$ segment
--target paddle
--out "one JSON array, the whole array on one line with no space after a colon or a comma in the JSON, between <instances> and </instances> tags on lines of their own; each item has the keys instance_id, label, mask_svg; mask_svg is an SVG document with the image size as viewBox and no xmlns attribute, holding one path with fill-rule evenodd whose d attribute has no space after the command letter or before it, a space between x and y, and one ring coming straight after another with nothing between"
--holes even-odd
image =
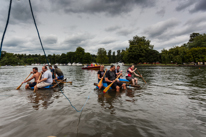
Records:
<instances>
[{"instance_id":1,"label":"paddle","mask_svg":"<svg viewBox=\"0 0 206 137\"><path fill-rule=\"evenodd\" d=\"M71 83L72 85L72 81L70 82L69 80L68 82L64 81L62 82L65 83ZM56 80L58 81L62 81L63 80Z\"/></svg>"},{"instance_id":2,"label":"paddle","mask_svg":"<svg viewBox=\"0 0 206 137\"><path fill-rule=\"evenodd\" d=\"M142 76L137 69L136 69L139 74L142 78L145 83L148 84L146 82Z\"/></svg>"},{"instance_id":3,"label":"paddle","mask_svg":"<svg viewBox=\"0 0 206 137\"><path fill-rule=\"evenodd\" d=\"M22 83L15 89L18 90L19 90L23 83ZM32 74L30 73L24 81L28 80L26 79Z\"/></svg>"},{"instance_id":4,"label":"paddle","mask_svg":"<svg viewBox=\"0 0 206 137\"><path fill-rule=\"evenodd\" d=\"M107 68L103 76L99 82L98 85L99 89L102 85L102 82L107 71Z\"/></svg>"},{"instance_id":5,"label":"paddle","mask_svg":"<svg viewBox=\"0 0 206 137\"><path fill-rule=\"evenodd\" d=\"M58 82L53 86L51 87L54 88L59 84L65 80L58 80L60 81L56 81Z\"/></svg>"},{"instance_id":6,"label":"paddle","mask_svg":"<svg viewBox=\"0 0 206 137\"><path fill-rule=\"evenodd\" d=\"M39 81L40 79L42 74L41 72L38 80ZM34 93L37 87L33 89L35 90L33 91ZM38 82L37 82L36 87L38 83Z\"/></svg>"},{"instance_id":7,"label":"paddle","mask_svg":"<svg viewBox=\"0 0 206 137\"><path fill-rule=\"evenodd\" d=\"M104 93L106 93L110 88L113 84L121 75L121 73L114 81L103 90Z\"/></svg>"}]
</instances>

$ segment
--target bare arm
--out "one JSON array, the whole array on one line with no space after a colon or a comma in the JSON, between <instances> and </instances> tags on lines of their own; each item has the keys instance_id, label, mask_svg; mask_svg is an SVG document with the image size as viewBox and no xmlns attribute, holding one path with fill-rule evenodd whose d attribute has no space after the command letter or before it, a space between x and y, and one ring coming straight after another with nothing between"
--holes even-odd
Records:
<instances>
[{"instance_id":1,"label":"bare arm","mask_svg":"<svg viewBox=\"0 0 206 137\"><path fill-rule=\"evenodd\" d=\"M55 79L57 79L56 74L55 72L54 75Z\"/></svg>"},{"instance_id":2,"label":"bare arm","mask_svg":"<svg viewBox=\"0 0 206 137\"><path fill-rule=\"evenodd\" d=\"M132 73L138 77L143 77L139 75L134 72L135 73Z\"/></svg>"},{"instance_id":3,"label":"bare arm","mask_svg":"<svg viewBox=\"0 0 206 137\"><path fill-rule=\"evenodd\" d=\"M25 83L32 80L34 78L34 74L32 77L27 80L22 82L23 83Z\"/></svg>"},{"instance_id":4,"label":"bare arm","mask_svg":"<svg viewBox=\"0 0 206 137\"><path fill-rule=\"evenodd\" d=\"M98 74L98 78L100 81L101 77L100 79L100 74Z\"/></svg>"},{"instance_id":5,"label":"bare arm","mask_svg":"<svg viewBox=\"0 0 206 137\"><path fill-rule=\"evenodd\" d=\"M46 81L47 79L48 78L43 78L43 79L38 81L38 83L43 82L41 81Z\"/></svg>"},{"instance_id":6,"label":"bare arm","mask_svg":"<svg viewBox=\"0 0 206 137\"><path fill-rule=\"evenodd\" d=\"M108 82L112 83L114 81L110 81L106 76L105 81Z\"/></svg>"}]
</instances>

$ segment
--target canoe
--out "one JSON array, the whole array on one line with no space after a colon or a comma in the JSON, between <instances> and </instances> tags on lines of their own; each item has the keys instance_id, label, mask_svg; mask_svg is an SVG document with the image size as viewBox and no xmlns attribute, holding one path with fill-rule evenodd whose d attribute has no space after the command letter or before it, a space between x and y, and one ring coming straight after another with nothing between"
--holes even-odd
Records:
<instances>
[{"instance_id":1,"label":"canoe","mask_svg":"<svg viewBox=\"0 0 206 137\"><path fill-rule=\"evenodd\" d=\"M127 79L119 79L120 82L125 83L126 83L127 86L135 87L140 88L140 86L138 85L132 85L130 80L129 82ZM106 88L108 85L107 83L103 83L103 85L102 89ZM99 83L94 83L94 84L96 87L96 89L99 89L98 84ZM112 89L111 86L110 89Z\"/></svg>"},{"instance_id":2,"label":"canoe","mask_svg":"<svg viewBox=\"0 0 206 137\"><path fill-rule=\"evenodd\" d=\"M52 85L47 86L40 89L51 89L57 87L58 85L59 84L61 84L65 83L67 79L66 78L62 80L58 80L58 82L57 80L58 84L55 84L57 83L52 83ZM29 88L32 90L34 90L34 87Z\"/></svg>"},{"instance_id":3,"label":"canoe","mask_svg":"<svg viewBox=\"0 0 206 137\"><path fill-rule=\"evenodd\" d=\"M83 67L82 69L95 70L99 70L100 68L100 66L89 66L87 67Z\"/></svg>"}]
</instances>

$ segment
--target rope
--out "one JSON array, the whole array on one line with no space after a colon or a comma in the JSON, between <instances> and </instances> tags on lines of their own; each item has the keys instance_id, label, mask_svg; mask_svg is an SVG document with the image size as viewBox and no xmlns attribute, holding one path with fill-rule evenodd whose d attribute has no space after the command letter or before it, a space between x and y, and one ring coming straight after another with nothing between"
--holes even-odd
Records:
<instances>
[{"instance_id":1,"label":"rope","mask_svg":"<svg viewBox=\"0 0 206 137\"><path fill-rule=\"evenodd\" d=\"M85 106L87 102L90 97L90 94L93 92L90 92L84 104L81 109L82 110L77 110L72 104L68 97L61 91L63 90L60 90L61 92L66 98L68 100L70 104L77 112L81 112ZM59 85L58 86L60 89ZM57 81L56 80L56 82L57 82Z\"/></svg>"},{"instance_id":2,"label":"rope","mask_svg":"<svg viewBox=\"0 0 206 137\"><path fill-rule=\"evenodd\" d=\"M49 66L49 63L44 49L41 39L37 26L33 12L32 7L31 1L29 0L29 3L32 15L34 22L37 32L40 42L42 49L46 58L46 60ZM81 109L82 110L77 110L72 104L68 97L64 94L56 80L55 80L59 88L59 89L61 92L66 98L68 100L70 104L77 112L81 112L85 106L87 102L90 97L91 91L90 94L88 96L86 101Z\"/></svg>"},{"instance_id":3,"label":"rope","mask_svg":"<svg viewBox=\"0 0 206 137\"><path fill-rule=\"evenodd\" d=\"M41 46L45 56L46 60L49 66L49 63L44 49L43 46L39 32L37 26L33 12L32 5L31 6L31 1L29 0L29 4L30 6L31 12L33 19L37 32Z\"/></svg>"},{"instance_id":4,"label":"rope","mask_svg":"<svg viewBox=\"0 0 206 137\"><path fill-rule=\"evenodd\" d=\"M1 58L1 53L4 39L5 34L7 30L8 24L9 24L10 14L12 2L12 0L10 0L10 4L9 7L7 20L6 24L2 37L0 51L0 60Z\"/></svg>"}]
</instances>

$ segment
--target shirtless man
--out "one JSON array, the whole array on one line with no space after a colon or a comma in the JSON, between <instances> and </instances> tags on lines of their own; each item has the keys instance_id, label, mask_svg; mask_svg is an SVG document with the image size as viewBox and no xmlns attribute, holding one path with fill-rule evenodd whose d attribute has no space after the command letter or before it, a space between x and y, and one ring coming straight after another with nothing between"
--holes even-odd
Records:
<instances>
[{"instance_id":1,"label":"shirtless man","mask_svg":"<svg viewBox=\"0 0 206 137\"><path fill-rule=\"evenodd\" d=\"M30 72L34 75L32 77L27 80L22 82L22 84L30 81L33 79L34 79L34 82L26 85L25 88L25 89L29 89L30 87L34 87L36 84L40 74L38 71L38 68L36 67L34 67L32 72Z\"/></svg>"}]
</instances>

